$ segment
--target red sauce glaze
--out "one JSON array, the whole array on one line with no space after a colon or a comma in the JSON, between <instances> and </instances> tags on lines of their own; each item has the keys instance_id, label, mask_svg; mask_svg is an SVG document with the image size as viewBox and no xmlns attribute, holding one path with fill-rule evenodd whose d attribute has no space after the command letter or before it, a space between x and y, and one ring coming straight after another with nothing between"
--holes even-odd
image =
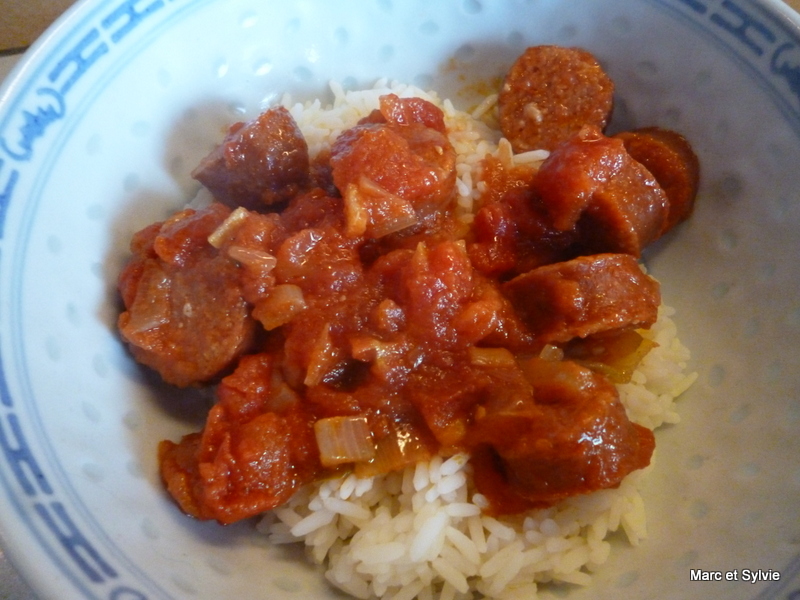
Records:
<instances>
[{"instance_id":1,"label":"red sauce glaze","mask_svg":"<svg viewBox=\"0 0 800 600\"><path fill-rule=\"evenodd\" d=\"M573 254L572 247L577 239L577 232L574 227L562 231L556 228L536 187L537 172L529 168L508 168L503 166L497 158L487 157L484 161L482 178L487 187L482 199L482 206L476 213L473 225L473 239L469 248L470 256L476 268L486 275L504 278L524 273L534 268L561 260Z\"/></svg>"},{"instance_id":2,"label":"red sauce glaze","mask_svg":"<svg viewBox=\"0 0 800 600\"><path fill-rule=\"evenodd\" d=\"M333 142L332 149L292 180L306 182L279 211L253 210L249 196L235 212L218 202L200 211L186 211L136 233L131 244L133 257L120 276L119 287L125 307L118 324L135 357L177 385L217 384L217 400L202 431L159 446L161 474L170 493L188 515L230 523L281 505L302 485L345 469L367 476L401 468L437 454L471 453L477 489L490 498L492 512L503 515L550 504L570 496L615 486L630 472L648 465L654 444L652 432L629 421L614 385L600 363L538 358L546 346L580 355L573 341L586 340L580 348L592 348L592 336L638 341L632 330L652 325L660 299L658 284L640 271L635 257L651 238L649 220L640 236L634 218L616 220L631 226L636 244L596 253L587 249L604 236L594 230L618 213L661 213L663 197L647 170L627 155L622 142L593 131L564 139L541 169L504 167L497 159L486 158L480 175L486 187L471 227L456 220L454 205L455 157L440 110L425 100L385 96L374 113ZM319 422L336 426L351 419L366 435L363 459L320 455ZM642 186L656 190L649 197L657 206L648 210L639 196ZM629 371L631 361L613 357Z\"/></svg>"}]
</instances>

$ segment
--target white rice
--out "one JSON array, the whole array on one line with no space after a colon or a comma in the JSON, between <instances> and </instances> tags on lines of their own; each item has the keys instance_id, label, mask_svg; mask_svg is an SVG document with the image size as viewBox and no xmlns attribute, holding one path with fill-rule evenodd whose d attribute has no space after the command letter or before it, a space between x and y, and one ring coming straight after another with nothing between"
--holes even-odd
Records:
<instances>
[{"instance_id":1,"label":"white rice","mask_svg":"<svg viewBox=\"0 0 800 600\"><path fill-rule=\"evenodd\" d=\"M347 476L306 486L286 505L267 514L258 526L274 544L304 543L310 560L325 567L325 576L336 587L359 599L378 598L389 600L463 600L475 598L535 600L539 584L554 581L588 586L593 571L607 560L611 547L606 537L620 529L634 546L646 537L646 519L638 483L653 467L630 474L618 488L570 498L553 507L508 518L494 518L482 513L488 501L472 487L468 457L459 455L445 459L438 457L405 470L368 479ZM378 97L387 92L430 99L443 109L452 142L458 154L458 204L462 218L469 219L481 186L475 184L475 166L488 152L506 162L535 164L547 157L546 151L514 156L508 144L479 119L494 110L491 97L471 114L457 111L450 102L416 88L379 81L374 89L352 92L332 84L333 106L324 108L319 101L300 105L285 97L283 101L305 134L313 156L336 136L378 106ZM696 378L686 372L689 352L678 340L671 309L662 306L657 323L644 334L658 344L641 362L630 383L618 386L622 400L632 421L653 429L679 420L674 401Z\"/></svg>"}]
</instances>

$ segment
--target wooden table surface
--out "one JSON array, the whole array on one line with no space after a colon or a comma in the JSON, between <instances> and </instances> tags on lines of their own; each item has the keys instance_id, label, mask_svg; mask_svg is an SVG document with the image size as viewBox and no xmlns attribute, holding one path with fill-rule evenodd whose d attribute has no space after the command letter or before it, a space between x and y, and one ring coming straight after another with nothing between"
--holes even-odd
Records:
<instances>
[{"instance_id":1,"label":"wooden table surface","mask_svg":"<svg viewBox=\"0 0 800 600\"><path fill-rule=\"evenodd\" d=\"M74 0L2 0L0 11L0 51L6 52L27 47L60 15L76 1Z\"/></svg>"}]
</instances>

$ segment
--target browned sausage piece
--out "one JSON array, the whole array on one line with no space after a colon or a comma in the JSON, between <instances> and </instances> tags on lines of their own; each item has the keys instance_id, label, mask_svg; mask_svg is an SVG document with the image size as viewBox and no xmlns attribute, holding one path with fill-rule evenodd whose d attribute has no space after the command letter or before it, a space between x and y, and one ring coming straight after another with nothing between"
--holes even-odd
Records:
<instances>
[{"instance_id":1,"label":"browned sausage piece","mask_svg":"<svg viewBox=\"0 0 800 600\"><path fill-rule=\"evenodd\" d=\"M567 231L576 227L582 243L581 254L621 252L639 256L643 248L658 237L663 230L669 209L667 196L652 174L628 154L621 140L604 136L596 127L587 126L553 151L540 167L535 185L556 230Z\"/></svg>"},{"instance_id":2,"label":"browned sausage piece","mask_svg":"<svg viewBox=\"0 0 800 600\"><path fill-rule=\"evenodd\" d=\"M538 149L553 150L556 146L586 125L595 125L602 130L607 123L613 107L613 83L592 54L579 48L566 48L546 45L528 48L514 63L506 77L499 95L500 126L504 136L510 141L515 153Z\"/></svg>"},{"instance_id":3,"label":"browned sausage piece","mask_svg":"<svg viewBox=\"0 0 800 600\"><path fill-rule=\"evenodd\" d=\"M547 506L569 496L617 486L626 475L649 464L655 444L652 431L631 422L627 416L615 386L603 376L571 361L550 361L539 358L520 360L520 366L532 385L534 403L523 403L476 419L470 439L490 446L502 464L502 478L491 482L493 488L507 484L511 493L527 501L530 506ZM479 466L475 476L479 491L484 492L486 475ZM486 493L491 499L496 492L488 488Z\"/></svg>"},{"instance_id":4,"label":"browned sausage piece","mask_svg":"<svg viewBox=\"0 0 800 600\"><path fill-rule=\"evenodd\" d=\"M264 112L252 121L233 124L223 142L204 158L191 175L209 189L218 201L232 207L242 206L251 210L256 210L270 204L289 199L298 193L307 182L309 175L309 158L307 144L299 128L290 113L284 107L275 107Z\"/></svg>"},{"instance_id":5,"label":"browned sausage piece","mask_svg":"<svg viewBox=\"0 0 800 600\"><path fill-rule=\"evenodd\" d=\"M649 127L617 134L613 136L622 140L628 153L651 172L665 192L669 201L669 212L663 233L687 218L692 212L699 184L699 161L689 142L682 136L674 131L657 127Z\"/></svg>"},{"instance_id":6,"label":"browned sausage piece","mask_svg":"<svg viewBox=\"0 0 800 600\"><path fill-rule=\"evenodd\" d=\"M151 226L141 236L135 236L134 255L120 274L119 287L126 309L118 319L119 331L137 361L158 371L166 382L182 387L210 380L228 367L249 347L254 329L253 322L242 294L240 270L234 261L216 251L207 241L208 235L223 221L229 210L216 202L202 211L184 211L162 224L158 232Z\"/></svg>"},{"instance_id":7,"label":"browned sausage piece","mask_svg":"<svg viewBox=\"0 0 800 600\"><path fill-rule=\"evenodd\" d=\"M627 254L602 254L582 257L537 268L504 283L502 289L509 298L523 320L541 343L559 343L601 332L626 327L648 327L655 322L660 301L660 290L658 282L644 274L635 258Z\"/></svg>"}]
</instances>

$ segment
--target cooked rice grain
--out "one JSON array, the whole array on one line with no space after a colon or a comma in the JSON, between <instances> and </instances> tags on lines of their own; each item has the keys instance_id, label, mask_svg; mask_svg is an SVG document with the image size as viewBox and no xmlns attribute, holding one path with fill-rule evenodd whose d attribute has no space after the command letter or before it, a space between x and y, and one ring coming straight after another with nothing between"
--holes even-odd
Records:
<instances>
[{"instance_id":1,"label":"cooked rice grain","mask_svg":"<svg viewBox=\"0 0 800 600\"><path fill-rule=\"evenodd\" d=\"M470 467L467 457L460 454L369 479L360 479L352 475L316 483L300 491L287 505L266 515L258 527L275 543L305 543L310 560L325 565L327 579L338 588L358 598L466 600L483 596L500 600L535 599L539 584L556 581L588 586L591 572L607 561L611 548L606 536L621 529L634 546L646 537L645 510L637 485L652 467L628 475L618 488L570 498L550 508L499 520L481 513L487 500L475 492L470 480ZM386 93L427 98L443 109L451 140L457 152L458 208L461 217L469 222L480 188L476 178L478 163L489 153L503 161L536 166L548 156L545 151L513 156L507 143L480 119L492 113L496 99L488 98L472 115L455 109L451 103L414 87L380 81L372 90L348 91L332 83L333 107L323 107L319 101L299 105L284 97L284 102L305 134L313 156L336 136L378 106L378 98ZM618 386L630 419L651 429L679 420L674 400L693 383L696 374L686 374L689 351L679 342L671 308L661 307L657 323L644 334L658 344L641 363L630 383Z\"/></svg>"}]
</instances>

